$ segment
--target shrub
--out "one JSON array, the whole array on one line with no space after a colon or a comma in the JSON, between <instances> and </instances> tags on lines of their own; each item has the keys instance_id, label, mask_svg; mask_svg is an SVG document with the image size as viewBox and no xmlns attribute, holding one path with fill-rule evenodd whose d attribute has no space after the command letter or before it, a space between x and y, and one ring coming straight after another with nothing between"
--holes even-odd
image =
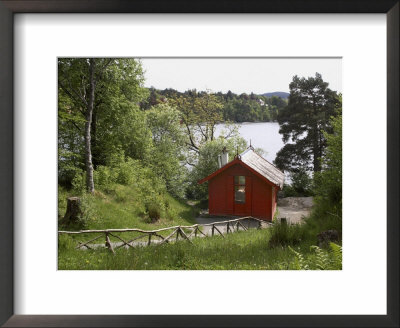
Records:
<instances>
[{"instance_id":1,"label":"shrub","mask_svg":"<svg viewBox=\"0 0 400 328\"><path fill-rule=\"evenodd\" d=\"M116 182L123 185L129 185L133 183L136 179L136 173L138 169L139 163L130 158L127 158L126 161L119 163L117 167L114 168L116 172Z\"/></svg>"},{"instance_id":2,"label":"shrub","mask_svg":"<svg viewBox=\"0 0 400 328\"><path fill-rule=\"evenodd\" d=\"M112 171L110 167L104 166L98 166L96 170L94 172L94 182L96 189L97 187L99 188L105 192L108 193L112 192L114 188L115 180L115 176Z\"/></svg>"},{"instance_id":3,"label":"shrub","mask_svg":"<svg viewBox=\"0 0 400 328\"><path fill-rule=\"evenodd\" d=\"M155 201L151 201L147 203L146 204L146 210L151 221L154 222L160 219L161 217L162 211L162 207L159 202Z\"/></svg>"},{"instance_id":4,"label":"shrub","mask_svg":"<svg viewBox=\"0 0 400 328\"><path fill-rule=\"evenodd\" d=\"M290 225L286 223L275 222L273 226L269 230L271 236L268 244L271 248L279 246L295 245L302 241L305 237L305 231L300 224Z\"/></svg>"},{"instance_id":5,"label":"shrub","mask_svg":"<svg viewBox=\"0 0 400 328\"><path fill-rule=\"evenodd\" d=\"M72 187L73 189L77 194L81 194L85 192L86 190L86 176L85 171L81 170L77 170L74 177L72 181Z\"/></svg>"}]
</instances>

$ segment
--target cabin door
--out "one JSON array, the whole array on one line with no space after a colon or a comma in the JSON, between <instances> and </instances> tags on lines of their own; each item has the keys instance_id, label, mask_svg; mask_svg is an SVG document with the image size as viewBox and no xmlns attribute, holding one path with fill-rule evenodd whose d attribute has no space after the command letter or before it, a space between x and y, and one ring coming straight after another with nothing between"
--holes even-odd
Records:
<instances>
[{"instance_id":1,"label":"cabin door","mask_svg":"<svg viewBox=\"0 0 400 328\"><path fill-rule=\"evenodd\" d=\"M233 214L238 216L242 216L251 215L251 177L247 176L234 176L233 191Z\"/></svg>"}]
</instances>

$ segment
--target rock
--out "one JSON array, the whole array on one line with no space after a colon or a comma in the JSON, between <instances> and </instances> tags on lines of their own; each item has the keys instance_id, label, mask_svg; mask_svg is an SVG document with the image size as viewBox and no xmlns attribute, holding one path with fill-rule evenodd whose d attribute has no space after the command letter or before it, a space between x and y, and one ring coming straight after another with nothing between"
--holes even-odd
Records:
<instances>
[{"instance_id":1,"label":"rock","mask_svg":"<svg viewBox=\"0 0 400 328\"><path fill-rule=\"evenodd\" d=\"M339 234L337 230L326 230L328 231L324 231L317 235L318 240L319 244L319 247L322 247L328 245L329 243L330 242L339 240Z\"/></svg>"}]
</instances>

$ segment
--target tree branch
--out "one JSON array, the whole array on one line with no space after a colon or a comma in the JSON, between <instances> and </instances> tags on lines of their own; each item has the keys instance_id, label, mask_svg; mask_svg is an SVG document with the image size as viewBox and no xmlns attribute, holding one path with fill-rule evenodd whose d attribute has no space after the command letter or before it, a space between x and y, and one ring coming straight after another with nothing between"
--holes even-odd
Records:
<instances>
[{"instance_id":1,"label":"tree branch","mask_svg":"<svg viewBox=\"0 0 400 328\"><path fill-rule=\"evenodd\" d=\"M63 91L74 101L79 103L81 101L72 95L72 94L64 84L59 80L59 84ZM85 112L84 112L78 108L77 108L80 113L84 116L86 115Z\"/></svg>"}]
</instances>

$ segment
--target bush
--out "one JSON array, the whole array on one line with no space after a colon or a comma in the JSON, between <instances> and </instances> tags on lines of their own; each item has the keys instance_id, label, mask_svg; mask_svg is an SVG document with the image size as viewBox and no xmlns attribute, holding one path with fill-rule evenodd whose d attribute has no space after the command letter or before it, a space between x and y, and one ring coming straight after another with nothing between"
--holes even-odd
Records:
<instances>
[{"instance_id":1,"label":"bush","mask_svg":"<svg viewBox=\"0 0 400 328\"><path fill-rule=\"evenodd\" d=\"M94 172L94 180L95 188L99 188L105 192L107 193L111 193L114 189L115 180L116 180L115 176L112 171L110 167L104 166L98 166L96 170Z\"/></svg>"},{"instance_id":2,"label":"bush","mask_svg":"<svg viewBox=\"0 0 400 328\"><path fill-rule=\"evenodd\" d=\"M154 222L160 219L162 214L162 207L159 202L155 201L151 201L147 203L146 204L146 210L151 221Z\"/></svg>"},{"instance_id":3,"label":"bush","mask_svg":"<svg viewBox=\"0 0 400 328\"><path fill-rule=\"evenodd\" d=\"M119 165L115 168L116 174L116 182L123 185L129 185L133 183L137 178L137 174L136 174L139 163L130 158L127 158L126 161L119 163Z\"/></svg>"},{"instance_id":4,"label":"bush","mask_svg":"<svg viewBox=\"0 0 400 328\"><path fill-rule=\"evenodd\" d=\"M85 192L86 190L86 176L85 171L81 170L77 170L75 173L75 175L72 181L72 187L74 191L78 194L81 194Z\"/></svg>"},{"instance_id":5,"label":"bush","mask_svg":"<svg viewBox=\"0 0 400 328\"><path fill-rule=\"evenodd\" d=\"M283 246L294 245L299 243L304 240L306 235L304 230L302 226L298 224L294 225L290 225L286 223L275 222L273 226L269 229L271 236L269 241L268 246L272 248L274 247Z\"/></svg>"}]
</instances>

